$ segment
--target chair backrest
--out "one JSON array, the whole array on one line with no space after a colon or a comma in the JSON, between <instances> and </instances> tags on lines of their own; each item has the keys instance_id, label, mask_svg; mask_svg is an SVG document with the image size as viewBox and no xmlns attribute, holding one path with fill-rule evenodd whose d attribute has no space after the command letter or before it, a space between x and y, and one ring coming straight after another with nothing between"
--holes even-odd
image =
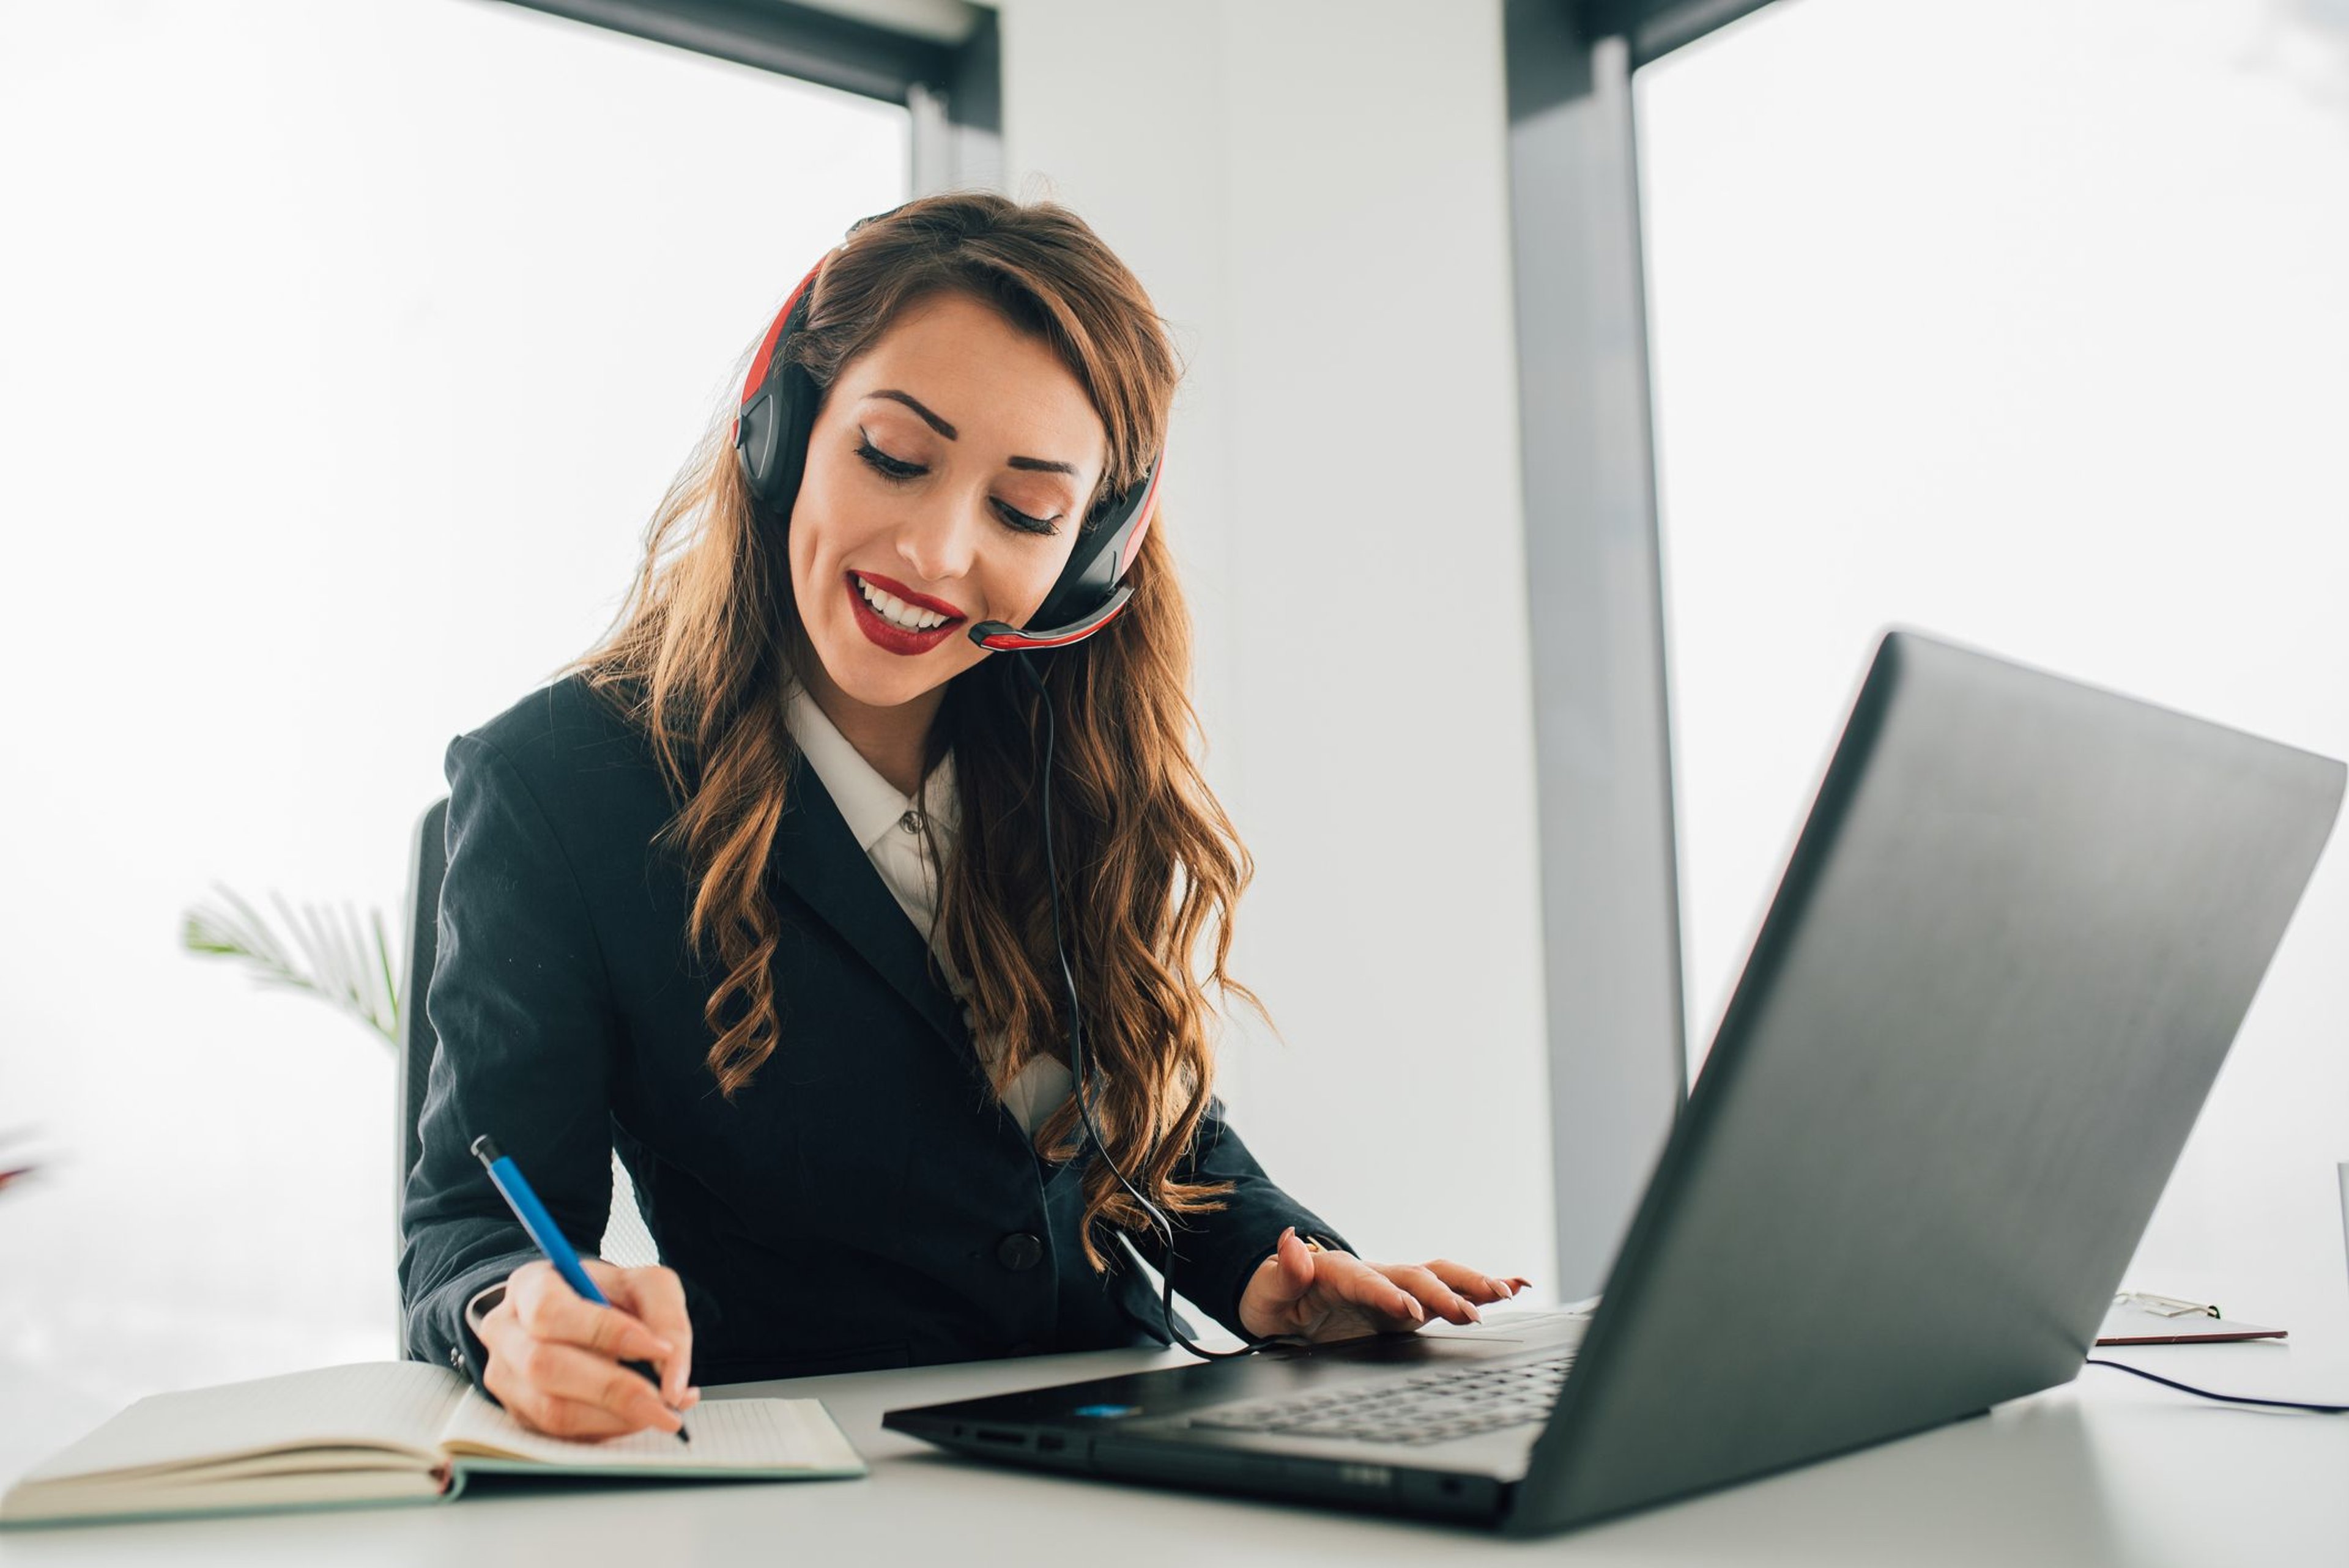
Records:
<instances>
[{"instance_id":1,"label":"chair backrest","mask_svg":"<svg viewBox=\"0 0 2349 1568\"><path fill-rule=\"evenodd\" d=\"M419 820L412 842L409 882L407 978L401 1006L396 1146L398 1152L393 1217L397 1242L404 1247L405 1235L400 1224L406 1184L421 1154L419 1125L437 1040L424 1005L437 960L439 899L446 871L448 799L444 797L429 807ZM658 1263L658 1250L643 1221L627 1172L616 1154L613 1160L614 1191L598 1251L604 1259L625 1267Z\"/></svg>"},{"instance_id":2,"label":"chair backrest","mask_svg":"<svg viewBox=\"0 0 2349 1568\"><path fill-rule=\"evenodd\" d=\"M408 958L399 1026L396 1149L398 1156L394 1212L396 1233L405 1242L399 1224L406 1183L420 1155L419 1122L436 1041L424 1003L437 959L439 899L447 862L446 848L447 797L429 805L419 820L412 841L408 885Z\"/></svg>"}]
</instances>

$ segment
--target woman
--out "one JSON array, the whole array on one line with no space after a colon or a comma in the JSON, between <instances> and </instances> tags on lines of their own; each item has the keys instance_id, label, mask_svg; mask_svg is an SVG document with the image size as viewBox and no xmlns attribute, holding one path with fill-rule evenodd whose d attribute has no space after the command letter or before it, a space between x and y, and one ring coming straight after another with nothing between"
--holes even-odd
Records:
<instances>
[{"instance_id":1,"label":"woman","mask_svg":"<svg viewBox=\"0 0 2349 1568\"><path fill-rule=\"evenodd\" d=\"M1189 624L1165 543L1146 515L1178 371L1140 284L1079 219L1056 206L957 192L860 222L776 318L744 394L662 502L631 600L608 640L554 683L450 747L449 858L428 1008L439 1038L405 1209L402 1278L410 1353L460 1367L525 1423L567 1437L675 1429L700 1378L730 1381L1145 1342L1176 1334L1121 1241L1235 1333L1326 1339L1475 1316L1517 1285L1454 1264L1370 1264L1262 1172L1213 1099L1208 983L1256 1003L1224 970L1233 907L1251 864L1190 758ZM592 1269L612 1306L574 1296L538 1256L467 1150L484 1133L515 1159L572 1238L601 1235L616 1148L667 1266ZM1081 587L1092 631L1045 652L991 652L967 633L1009 634ZM1132 595L1121 606L1068 578L1091 556ZM638 1357L659 1367L659 1390L619 1366ZM1204 982L1193 959L1210 926L1215 946Z\"/></svg>"}]
</instances>

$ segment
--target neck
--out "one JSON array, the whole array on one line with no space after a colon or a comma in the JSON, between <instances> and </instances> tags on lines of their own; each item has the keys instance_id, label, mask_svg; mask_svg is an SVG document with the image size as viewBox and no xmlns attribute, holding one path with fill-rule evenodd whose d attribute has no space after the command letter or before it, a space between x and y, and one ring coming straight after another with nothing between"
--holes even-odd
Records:
<instances>
[{"instance_id":1,"label":"neck","mask_svg":"<svg viewBox=\"0 0 2349 1568\"><path fill-rule=\"evenodd\" d=\"M802 678L812 698L857 753L900 793L918 799L929 734L946 692L942 684L901 705L879 707L859 702L842 690L812 658Z\"/></svg>"}]
</instances>

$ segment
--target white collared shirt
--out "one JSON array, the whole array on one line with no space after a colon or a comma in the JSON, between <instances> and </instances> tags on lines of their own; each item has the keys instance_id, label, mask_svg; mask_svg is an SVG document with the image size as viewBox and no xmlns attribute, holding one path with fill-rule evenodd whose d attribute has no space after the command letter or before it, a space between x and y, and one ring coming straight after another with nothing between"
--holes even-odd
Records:
<instances>
[{"instance_id":1,"label":"white collared shirt","mask_svg":"<svg viewBox=\"0 0 2349 1568\"><path fill-rule=\"evenodd\" d=\"M936 918L938 878L920 827L926 813L942 845L949 845L959 822L954 758L950 751L921 781L919 802L899 792L846 739L803 687L793 686L786 699L786 725L844 821L893 896L936 954L957 1001L968 990L947 954ZM1003 1102L1025 1132L1031 1132L1068 1098L1072 1081L1067 1066L1047 1053L1030 1059L1002 1092ZM1005 1041L999 1032L982 1039L968 1002L962 1011L982 1060L991 1073L1004 1054Z\"/></svg>"}]
</instances>

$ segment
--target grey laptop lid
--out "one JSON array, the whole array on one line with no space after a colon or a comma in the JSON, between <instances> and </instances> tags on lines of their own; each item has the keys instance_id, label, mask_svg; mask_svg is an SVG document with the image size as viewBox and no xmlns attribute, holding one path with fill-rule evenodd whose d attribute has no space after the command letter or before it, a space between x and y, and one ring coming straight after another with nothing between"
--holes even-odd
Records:
<instances>
[{"instance_id":1,"label":"grey laptop lid","mask_svg":"<svg viewBox=\"0 0 2349 1568\"><path fill-rule=\"evenodd\" d=\"M1719 1032L1619 1253L1578 1367L1516 1491L1509 1528L1537 1533L1943 1423L2074 1377L2323 845L2344 793L2342 764L1908 633L1885 636Z\"/></svg>"}]
</instances>

